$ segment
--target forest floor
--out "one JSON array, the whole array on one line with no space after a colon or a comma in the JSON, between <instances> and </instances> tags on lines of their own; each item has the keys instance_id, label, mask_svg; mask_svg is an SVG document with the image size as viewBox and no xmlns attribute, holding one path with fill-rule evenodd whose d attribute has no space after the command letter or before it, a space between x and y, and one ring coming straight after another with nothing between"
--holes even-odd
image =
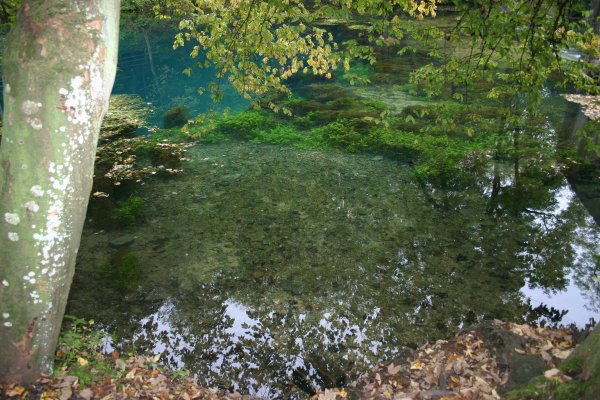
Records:
<instances>
[{"instance_id":1,"label":"forest floor","mask_svg":"<svg viewBox=\"0 0 600 400\"><path fill-rule=\"evenodd\" d=\"M533 376L540 375L541 385L559 385L571 382L577 370L561 367L575 346L577 332L564 328L559 329L539 328L495 320L483 323L470 330L462 331L449 341L441 340L426 344L415 350L407 349L391 357L391 361L377 364L373 369L345 388L327 389L312 396L312 400L365 399L424 400L465 399L499 399L501 393L528 382ZM260 398L236 393L226 393L199 387L194 379L186 374L161 368L158 357L132 357L125 359L115 352L110 355L99 355L105 364L111 366L117 373L87 382L81 382L81 378L71 375L42 378L30 386L0 386L0 398L57 400L78 399L157 399L256 400ZM88 358L79 357L75 360L80 367L88 367Z\"/></svg>"}]
</instances>

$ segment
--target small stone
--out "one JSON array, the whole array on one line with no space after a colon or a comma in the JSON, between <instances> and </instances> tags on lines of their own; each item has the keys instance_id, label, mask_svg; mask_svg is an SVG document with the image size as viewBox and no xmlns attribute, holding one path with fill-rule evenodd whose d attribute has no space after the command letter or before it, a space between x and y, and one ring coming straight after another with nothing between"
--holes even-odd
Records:
<instances>
[{"instance_id":1,"label":"small stone","mask_svg":"<svg viewBox=\"0 0 600 400\"><path fill-rule=\"evenodd\" d=\"M561 374L561 371L559 369L555 368L543 372L546 379L551 379L556 377Z\"/></svg>"},{"instance_id":2,"label":"small stone","mask_svg":"<svg viewBox=\"0 0 600 400\"><path fill-rule=\"evenodd\" d=\"M110 240L109 243L110 246L115 248L122 247L129 245L135 241L135 237L134 237L130 235L122 235L124 236L117 237Z\"/></svg>"},{"instance_id":3,"label":"small stone","mask_svg":"<svg viewBox=\"0 0 600 400\"><path fill-rule=\"evenodd\" d=\"M565 383L571 380L572 378L564 374L563 372L556 368L554 368L544 372L544 377L549 380L557 380L563 383Z\"/></svg>"}]
</instances>

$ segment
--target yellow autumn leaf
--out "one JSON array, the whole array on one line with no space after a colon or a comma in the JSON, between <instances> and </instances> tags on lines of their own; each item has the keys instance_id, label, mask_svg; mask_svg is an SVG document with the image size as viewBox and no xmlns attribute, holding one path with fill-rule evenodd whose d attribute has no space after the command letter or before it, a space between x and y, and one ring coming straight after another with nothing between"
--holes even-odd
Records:
<instances>
[{"instance_id":1,"label":"yellow autumn leaf","mask_svg":"<svg viewBox=\"0 0 600 400\"><path fill-rule=\"evenodd\" d=\"M81 357L78 357L77 360L78 364L80 364L80 365L85 367L86 366L89 364L88 360L85 359Z\"/></svg>"},{"instance_id":2,"label":"yellow autumn leaf","mask_svg":"<svg viewBox=\"0 0 600 400\"><path fill-rule=\"evenodd\" d=\"M46 391L41 394L40 400L53 400L56 398L52 395L55 394L51 391Z\"/></svg>"},{"instance_id":3,"label":"yellow autumn leaf","mask_svg":"<svg viewBox=\"0 0 600 400\"><path fill-rule=\"evenodd\" d=\"M413 370L420 370L423 368L423 364L421 360L418 359L411 363L410 369Z\"/></svg>"},{"instance_id":4,"label":"yellow autumn leaf","mask_svg":"<svg viewBox=\"0 0 600 400\"><path fill-rule=\"evenodd\" d=\"M19 396L23 395L26 391L26 390L24 387L20 386L16 386L6 392L7 395L12 397L13 396Z\"/></svg>"}]
</instances>

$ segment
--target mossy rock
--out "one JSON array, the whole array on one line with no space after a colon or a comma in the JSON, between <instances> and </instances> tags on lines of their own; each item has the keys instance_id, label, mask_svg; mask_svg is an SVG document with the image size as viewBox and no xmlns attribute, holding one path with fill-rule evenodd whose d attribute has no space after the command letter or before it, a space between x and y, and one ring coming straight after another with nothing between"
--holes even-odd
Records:
<instances>
[{"instance_id":1,"label":"mossy rock","mask_svg":"<svg viewBox=\"0 0 600 400\"><path fill-rule=\"evenodd\" d=\"M163 127L166 129L184 126L190 118L186 107L182 105L178 105L166 111L163 116Z\"/></svg>"},{"instance_id":2,"label":"mossy rock","mask_svg":"<svg viewBox=\"0 0 600 400\"><path fill-rule=\"evenodd\" d=\"M161 143L157 143L148 150L148 154L154 166L163 166L166 168L177 168L182 164L181 157L177 152L174 152L172 148Z\"/></svg>"},{"instance_id":3,"label":"mossy rock","mask_svg":"<svg viewBox=\"0 0 600 400\"><path fill-rule=\"evenodd\" d=\"M135 133L138 128L147 126L149 115L154 111L154 107L142 100L139 96L122 94L118 95L111 95L109 103L109 108L103 120L100 132L101 141L111 139L116 136L126 136Z\"/></svg>"},{"instance_id":4,"label":"mossy rock","mask_svg":"<svg viewBox=\"0 0 600 400\"><path fill-rule=\"evenodd\" d=\"M300 115L301 116L308 114L309 112L313 112L318 111L323 109L323 104L316 101L302 100L297 101L290 101L283 104L288 108L289 108L294 116Z\"/></svg>"},{"instance_id":5,"label":"mossy rock","mask_svg":"<svg viewBox=\"0 0 600 400\"><path fill-rule=\"evenodd\" d=\"M314 83L299 89L299 95L305 98L319 102L325 103L343 98L352 98L353 94L352 91L336 84L328 83Z\"/></svg>"},{"instance_id":6,"label":"mossy rock","mask_svg":"<svg viewBox=\"0 0 600 400\"><path fill-rule=\"evenodd\" d=\"M493 321L485 321L470 329L476 331L478 336L482 338L491 352L496 358L501 373L505 372L509 372L509 380L504 384L497 388L498 393L501 394L513 389L527 384L534 378L543 374L547 367L541 356L537 355L520 354L514 349L520 349L525 346L527 339L523 337L503 329L495 324Z\"/></svg>"},{"instance_id":7,"label":"mossy rock","mask_svg":"<svg viewBox=\"0 0 600 400\"><path fill-rule=\"evenodd\" d=\"M597 325L593 331L588 336L574 351L564 363L568 367L579 364L578 368L581 372L575 377L579 380L586 382L585 394L583 399L600 399L600 325Z\"/></svg>"},{"instance_id":8,"label":"mossy rock","mask_svg":"<svg viewBox=\"0 0 600 400\"><path fill-rule=\"evenodd\" d=\"M598 397L586 397L587 383L575 380L566 383L562 383L548 380L543 377L538 377L526 385L502 395L503 400L546 400L550 399L557 400L593 400Z\"/></svg>"},{"instance_id":9,"label":"mossy rock","mask_svg":"<svg viewBox=\"0 0 600 400\"><path fill-rule=\"evenodd\" d=\"M549 399L562 400L594 400L600 398L600 325L596 327L588 336L573 352L567 359L560 364L559 369L575 379L565 383L561 383L555 380L549 380L541 376L532 380L527 384L514 389L503 395L504 400L545 400Z\"/></svg>"}]
</instances>

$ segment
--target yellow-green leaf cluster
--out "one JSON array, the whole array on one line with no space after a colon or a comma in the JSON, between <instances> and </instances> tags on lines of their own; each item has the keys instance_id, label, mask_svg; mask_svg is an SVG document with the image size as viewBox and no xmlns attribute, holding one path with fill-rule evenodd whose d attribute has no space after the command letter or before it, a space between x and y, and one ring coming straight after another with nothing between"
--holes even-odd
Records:
<instances>
[{"instance_id":1,"label":"yellow-green leaf cluster","mask_svg":"<svg viewBox=\"0 0 600 400\"><path fill-rule=\"evenodd\" d=\"M191 46L190 56L198 61L198 67L215 67L217 79L225 79L247 99L271 91L287 92L286 80L297 73L310 74L332 78L337 70L349 71L351 60L364 59L375 62L371 45L392 43L403 35L398 15L407 14L417 18L435 14L437 0L348 0L316 1L309 3L299 0L222 0L200 1L173 1L167 0L155 9L162 18L178 18L181 32L175 38L174 47ZM368 32L368 45L354 40L338 42L324 21L339 23L349 20L354 15L372 15L375 22ZM208 86L214 99L220 99L219 85ZM184 73L189 76L193 71L186 69Z\"/></svg>"}]
</instances>

